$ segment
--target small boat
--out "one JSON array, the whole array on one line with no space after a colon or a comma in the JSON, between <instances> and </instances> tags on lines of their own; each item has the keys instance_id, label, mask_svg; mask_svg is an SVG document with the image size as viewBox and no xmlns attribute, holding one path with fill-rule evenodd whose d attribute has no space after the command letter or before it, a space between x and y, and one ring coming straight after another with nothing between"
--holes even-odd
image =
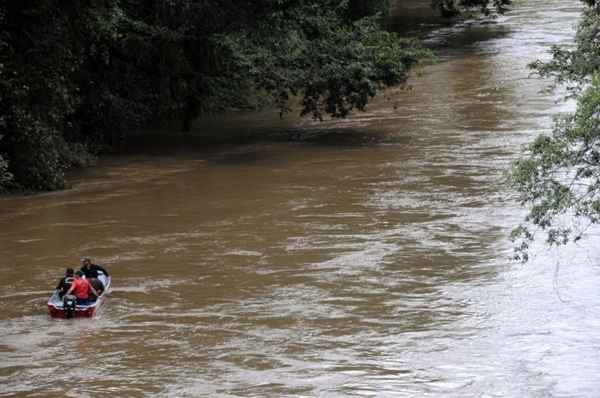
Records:
<instances>
[{"instance_id":1,"label":"small boat","mask_svg":"<svg viewBox=\"0 0 600 398\"><path fill-rule=\"evenodd\" d=\"M79 317L90 318L95 316L98 310L102 305L106 298L111 286L111 278L104 275L99 275L98 279L103 283L105 288L98 298L94 301L84 305L75 304L74 300L71 302L61 299L58 291L55 291L48 301L47 303L50 316L54 318L68 318Z\"/></svg>"}]
</instances>

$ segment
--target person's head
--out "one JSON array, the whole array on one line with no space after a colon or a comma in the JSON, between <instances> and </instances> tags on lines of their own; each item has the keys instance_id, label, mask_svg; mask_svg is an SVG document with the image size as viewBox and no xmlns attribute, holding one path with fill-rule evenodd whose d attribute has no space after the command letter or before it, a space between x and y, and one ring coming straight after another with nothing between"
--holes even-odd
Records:
<instances>
[{"instance_id":1,"label":"person's head","mask_svg":"<svg viewBox=\"0 0 600 398\"><path fill-rule=\"evenodd\" d=\"M88 257L83 257L81 260L82 265L85 267L89 267L91 264L91 259Z\"/></svg>"},{"instance_id":2,"label":"person's head","mask_svg":"<svg viewBox=\"0 0 600 398\"><path fill-rule=\"evenodd\" d=\"M74 273L74 272L73 268L67 268L65 274L68 277L73 277Z\"/></svg>"},{"instance_id":3,"label":"person's head","mask_svg":"<svg viewBox=\"0 0 600 398\"><path fill-rule=\"evenodd\" d=\"M75 277L78 278L79 278L83 277L84 273L82 271L78 271L75 273Z\"/></svg>"}]
</instances>

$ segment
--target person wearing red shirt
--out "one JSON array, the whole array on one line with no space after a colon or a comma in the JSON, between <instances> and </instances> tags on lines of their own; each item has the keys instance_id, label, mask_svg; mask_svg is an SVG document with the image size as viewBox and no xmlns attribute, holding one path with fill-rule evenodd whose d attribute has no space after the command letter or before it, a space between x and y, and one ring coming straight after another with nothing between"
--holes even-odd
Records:
<instances>
[{"instance_id":1,"label":"person wearing red shirt","mask_svg":"<svg viewBox=\"0 0 600 398\"><path fill-rule=\"evenodd\" d=\"M71 286L65 295L73 294L76 298L79 305L84 305L89 303L90 296L90 292L94 294L98 298L99 294L95 288L91 285L87 279L83 278L84 273L78 270L75 274L75 279L72 283Z\"/></svg>"}]
</instances>

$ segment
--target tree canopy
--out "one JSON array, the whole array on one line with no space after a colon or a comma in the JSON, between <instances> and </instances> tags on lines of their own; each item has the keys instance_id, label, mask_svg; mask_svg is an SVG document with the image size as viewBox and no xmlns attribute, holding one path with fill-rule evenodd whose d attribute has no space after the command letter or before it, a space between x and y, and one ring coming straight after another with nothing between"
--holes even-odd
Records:
<instances>
[{"instance_id":1,"label":"tree canopy","mask_svg":"<svg viewBox=\"0 0 600 398\"><path fill-rule=\"evenodd\" d=\"M421 59L430 55L417 41L402 38L381 28L381 15L389 9L391 0L264 0L244 1L222 0L88 0L31 0L27 1L5 1L0 4L0 190L13 189L47 190L65 187L64 171L70 167L89 163L98 152L117 144L125 131L174 119L182 121L182 129L189 129L190 122L200 114L232 108L243 109L266 104L288 112L290 97L301 98L302 113L319 119L326 115L342 118L355 110L363 110L370 99L382 89L406 81L410 68ZM433 5L449 16L468 10L488 12L490 6L502 11L509 0L433 0Z\"/></svg>"},{"instance_id":2,"label":"tree canopy","mask_svg":"<svg viewBox=\"0 0 600 398\"><path fill-rule=\"evenodd\" d=\"M577 99L577 107L574 113L557 117L551 134L541 135L529 146L526 154L514 164L511 174L511 180L519 195L521 203L529 208L525 222L513 231L513 238L517 243L516 259L527 260L529 244L535 239L536 231L542 231L549 245L559 245L579 240L588 228L600 222L600 50L599 42L600 22L600 10L595 1L587 0L588 6L578 27L575 48L552 47L553 58L548 62L536 62L531 66L543 76L553 77L558 84L566 84L570 97Z\"/></svg>"}]
</instances>

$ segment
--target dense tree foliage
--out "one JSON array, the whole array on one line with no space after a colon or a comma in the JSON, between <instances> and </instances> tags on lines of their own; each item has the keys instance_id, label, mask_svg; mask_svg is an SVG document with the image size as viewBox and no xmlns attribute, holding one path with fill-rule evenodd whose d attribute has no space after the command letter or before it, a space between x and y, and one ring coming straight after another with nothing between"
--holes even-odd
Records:
<instances>
[{"instance_id":1,"label":"dense tree foliage","mask_svg":"<svg viewBox=\"0 0 600 398\"><path fill-rule=\"evenodd\" d=\"M9 0L0 3L0 176L0 189L56 189L64 186L64 171L71 166L89 163L100 150L117 144L125 131L173 119L181 120L185 131L199 114L231 108L250 108L264 103L275 105L285 113L290 97L300 97L304 113L319 119L326 114L341 118L356 109L362 110L373 96L384 87L404 82L411 66L429 53L416 42L383 30L379 22L381 14L390 8L390 0L259 0L251 1L215 0L31 0L23 1ZM490 5L502 10L507 0L433 0L434 5L448 15L471 9L487 10Z\"/></svg>"},{"instance_id":2,"label":"dense tree foliage","mask_svg":"<svg viewBox=\"0 0 600 398\"><path fill-rule=\"evenodd\" d=\"M600 222L600 13L596 2L587 0L588 7L579 25L576 37L576 47L571 49L556 47L552 49L553 58L548 62L537 62L532 65L541 75L554 77L556 82L567 85L570 97L577 99L577 107L575 113L556 118L552 134L539 136L530 146L527 154L515 163L512 172L512 181L520 195L521 203L530 207L525 223L513 231L513 237L518 243L516 258L527 260L529 243L535 238L535 230L542 230L551 245L559 245L578 240L589 227Z\"/></svg>"}]
</instances>

